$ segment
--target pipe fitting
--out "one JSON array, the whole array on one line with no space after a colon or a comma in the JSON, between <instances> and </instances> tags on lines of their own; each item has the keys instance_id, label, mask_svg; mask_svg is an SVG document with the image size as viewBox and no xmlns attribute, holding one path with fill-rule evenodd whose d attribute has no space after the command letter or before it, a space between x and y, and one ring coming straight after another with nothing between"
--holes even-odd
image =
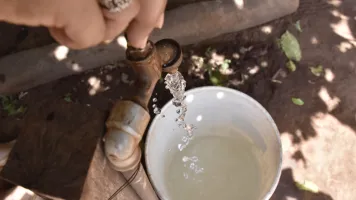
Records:
<instances>
[{"instance_id":1,"label":"pipe fitting","mask_svg":"<svg viewBox=\"0 0 356 200\"><path fill-rule=\"evenodd\" d=\"M154 44L156 45L157 52L161 59L163 64L162 63L162 68L163 72L168 73L174 73L178 71L178 69L182 62L183 58L183 54L180 46L179 43L172 39L163 39Z\"/></svg>"},{"instance_id":2,"label":"pipe fitting","mask_svg":"<svg viewBox=\"0 0 356 200\"><path fill-rule=\"evenodd\" d=\"M163 71L169 73L175 73L182 61L182 52L180 46L176 41L169 39L165 39L154 44L149 41L144 49L140 49L128 47L126 54L127 59L136 73L137 77L135 82L137 90L136 95L127 101L118 101L114 106L106 123L107 131L104 137L105 147L104 147L106 156L113 169L123 172L129 171L135 169L139 164L141 157L141 150L138 145L141 140L150 119L148 111L148 104L156 84L161 77Z\"/></svg>"},{"instance_id":3,"label":"pipe fitting","mask_svg":"<svg viewBox=\"0 0 356 200\"><path fill-rule=\"evenodd\" d=\"M149 122L150 118L149 113L143 108L139 105L131 101L118 101L114 106L106 123L107 132L104 138L105 146L105 151L107 158L110 162L111 166L118 171L128 171L134 169L140 161L141 157L141 151L138 145L141 140L145 130Z\"/></svg>"}]
</instances>

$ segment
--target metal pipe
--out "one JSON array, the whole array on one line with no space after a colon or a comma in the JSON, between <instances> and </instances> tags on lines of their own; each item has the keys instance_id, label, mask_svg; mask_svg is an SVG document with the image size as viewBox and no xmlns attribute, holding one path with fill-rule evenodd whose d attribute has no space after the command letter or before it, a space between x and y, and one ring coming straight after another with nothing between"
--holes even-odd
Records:
<instances>
[{"instance_id":1,"label":"metal pipe","mask_svg":"<svg viewBox=\"0 0 356 200\"><path fill-rule=\"evenodd\" d=\"M112 168L123 173L127 178L139 166L142 154L139 145L150 119L148 108L148 104L156 84L163 72L172 73L176 72L182 61L182 52L180 46L176 41L169 39L165 39L154 44L149 41L144 49L137 49L132 47L128 47L126 54L127 59L130 63L136 73L137 77L135 82L137 90L136 95L130 99L117 101L112 109L109 117L106 123L107 131L104 137L104 147L106 156ZM143 200L156 200L157 197L143 169L142 168L132 183L132 185Z\"/></svg>"}]
</instances>

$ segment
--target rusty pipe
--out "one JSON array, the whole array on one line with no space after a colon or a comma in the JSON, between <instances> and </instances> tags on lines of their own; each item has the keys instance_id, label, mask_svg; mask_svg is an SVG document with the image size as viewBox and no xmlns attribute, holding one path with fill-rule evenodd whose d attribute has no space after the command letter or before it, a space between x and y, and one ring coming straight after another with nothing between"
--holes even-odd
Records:
<instances>
[{"instance_id":1,"label":"rusty pipe","mask_svg":"<svg viewBox=\"0 0 356 200\"><path fill-rule=\"evenodd\" d=\"M130 63L136 73L137 77L136 81L137 95L131 99L140 105L148 111L148 104L151 97L154 89L157 82L161 77L162 71L166 73L173 73L177 71L181 63L183 58L181 49L179 44L175 40L169 39L163 39L154 44L154 46L152 42L149 42L144 50L129 47L126 53L127 59Z\"/></svg>"},{"instance_id":2,"label":"rusty pipe","mask_svg":"<svg viewBox=\"0 0 356 200\"><path fill-rule=\"evenodd\" d=\"M115 170L123 172L130 171L136 168L140 162L141 156L141 151L138 145L141 140L149 122L150 118L148 110L148 104L156 84L163 72L170 73L176 72L182 61L182 52L178 43L171 39L163 39L154 44L149 41L144 49L137 49L132 47L128 47L126 54L127 59L137 75L136 83L137 93L131 99L118 101L115 104L106 123L107 131L104 137L106 156L110 164Z\"/></svg>"}]
</instances>

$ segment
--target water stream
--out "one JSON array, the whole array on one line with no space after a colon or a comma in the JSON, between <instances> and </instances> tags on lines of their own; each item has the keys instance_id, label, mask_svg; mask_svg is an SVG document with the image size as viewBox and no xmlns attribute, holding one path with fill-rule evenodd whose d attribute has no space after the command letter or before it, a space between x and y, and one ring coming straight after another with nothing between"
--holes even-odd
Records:
<instances>
[{"instance_id":1,"label":"water stream","mask_svg":"<svg viewBox=\"0 0 356 200\"><path fill-rule=\"evenodd\" d=\"M185 81L183 76L182 75L178 70L177 72L170 74L170 73L166 75L165 80L166 89L168 89L173 96L173 100L172 101L173 105L177 107L177 111L178 117L176 120L178 124L178 126L184 129L186 134L182 137L182 143L178 144L178 148L181 152L184 148L186 148L189 143L193 138L193 130L196 128L191 124L187 124L185 121L185 117L187 110L187 106L185 102L184 103L185 95L186 81Z\"/></svg>"}]
</instances>

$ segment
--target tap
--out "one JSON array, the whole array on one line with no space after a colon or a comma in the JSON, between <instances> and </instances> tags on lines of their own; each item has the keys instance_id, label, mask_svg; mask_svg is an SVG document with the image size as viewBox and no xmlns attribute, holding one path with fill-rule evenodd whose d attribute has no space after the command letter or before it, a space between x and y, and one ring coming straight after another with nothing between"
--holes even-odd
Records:
<instances>
[{"instance_id":1,"label":"tap","mask_svg":"<svg viewBox=\"0 0 356 200\"><path fill-rule=\"evenodd\" d=\"M161 77L162 72L169 73L175 73L182 62L182 51L180 45L175 41L171 39L163 39L154 44L153 42L149 41L144 49L139 49L129 46L126 51L126 56L128 61L137 75L135 84L137 91L136 95L126 100L120 100L115 103L106 122L107 131L104 137L104 150L108 161L112 168L121 172L125 172L133 170L139 165L142 155L139 144L149 123L150 117L148 109L148 104L156 84Z\"/></svg>"}]
</instances>

